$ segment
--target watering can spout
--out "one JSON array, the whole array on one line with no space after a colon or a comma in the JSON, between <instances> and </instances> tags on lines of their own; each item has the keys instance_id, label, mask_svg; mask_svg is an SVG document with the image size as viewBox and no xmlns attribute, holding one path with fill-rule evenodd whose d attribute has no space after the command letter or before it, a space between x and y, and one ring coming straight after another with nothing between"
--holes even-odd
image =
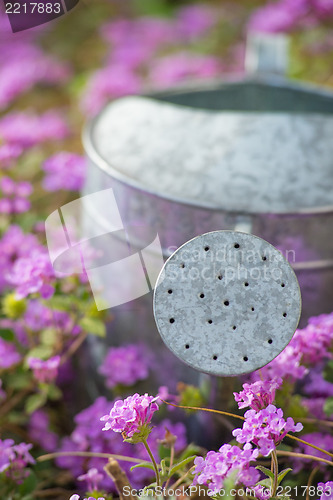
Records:
<instances>
[{"instance_id":1,"label":"watering can spout","mask_svg":"<svg viewBox=\"0 0 333 500\"><path fill-rule=\"evenodd\" d=\"M245 60L245 68L248 75L253 76L276 75L285 77L288 69L289 55L289 38L287 35L279 33L258 33L252 32L247 37Z\"/></svg>"}]
</instances>

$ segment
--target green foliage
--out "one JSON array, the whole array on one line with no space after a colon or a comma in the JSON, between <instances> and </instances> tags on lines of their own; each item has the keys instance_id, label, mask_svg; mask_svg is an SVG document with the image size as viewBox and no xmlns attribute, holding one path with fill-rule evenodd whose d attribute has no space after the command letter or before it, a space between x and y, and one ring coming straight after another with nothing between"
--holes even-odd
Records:
<instances>
[{"instance_id":1,"label":"green foliage","mask_svg":"<svg viewBox=\"0 0 333 500\"><path fill-rule=\"evenodd\" d=\"M8 317L12 319L17 319L21 317L25 313L26 309L26 299L17 299L16 293L11 293L6 295L3 299L2 305L3 313Z\"/></svg>"},{"instance_id":2,"label":"green foliage","mask_svg":"<svg viewBox=\"0 0 333 500\"><path fill-rule=\"evenodd\" d=\"M84 317L83 319L79 321L79 325L81 326L83 330L93 335L104 338L106 334L106 327L104 322L96 318L88 317Z\"/></svg>"},{"instance_id":3,"label":"green foliage","mask_svg":"<svg viewBox=\"0 0 333 500\"><path fill-rule=\"evenodd\" d=\"M38 409L42 407L46 402L47 398L46 394L41 392L42 393L38 393L30 395L26 400L25 405L25 411L29 414L30 414L34 412Z\"/></svg>"},{"instance_id":4,"label":"green foliage","mask_svg":"<svg viewBox=\"0 0 333 500\"><path fill-rule=\"evenodd\" d=\"M323 408L326 415L329 417L333 415L333 397L328 397L330 398L327 398L324 404L324 408Z\"/></svg>"}]
</instances>

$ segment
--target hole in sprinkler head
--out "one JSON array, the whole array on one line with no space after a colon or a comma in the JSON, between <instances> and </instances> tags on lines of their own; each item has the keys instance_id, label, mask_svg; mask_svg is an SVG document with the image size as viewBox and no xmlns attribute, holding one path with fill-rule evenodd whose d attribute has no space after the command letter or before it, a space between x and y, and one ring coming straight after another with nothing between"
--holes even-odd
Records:
<instances>
[{"instance_id":1,"label":"hole in sprinkler head","mask_svg":"<svg viewBox=\"0 0 333 500\"><path fill-rule=\"evenodd\" d=\"M251 307L251 311L254 311L255 310L254 307Z\"/></svg>"},{"instance_id":2,"label":"hole in sprinkler head","mask_svg":"<svg viewBox=\"0 0 333 500\"><path fill-rule=\"evenodd\" d=\"M283 317L287 317L287 313L285 311L283 314Z\"/></svg>"},{"instance_id":3,"label":"hole in sprinkler head","mask_svg":"<svg viewBox=\"0 0 333 500\"><path fill-rule=\"evenodd\" d=\"M234 331L235 330L236 330L237 327L235 325L232 327Z\"/></svg>"},{"instance_id":4,"label":"hole in sprinkler head","mask_svg":"<svg viewBox=\"0 0 333 500\"><path fill-rule=\"evenodd\" d=\"M227 299L225 302L224 300L224 305L227 306L229 306L229 302Z\"/></svg>"},{"instance_id":5,"label":"hole in sprinkler head","mask_svg":"<svg viewBox=\"0 0 333 500\"><path fill-rule=\"evenodd\" d=\"M240 247L241 246L237 243L235 243L234 246L235 249L239 249Z\"/></svg>"},{"instance_id":6,"label":"hole in sprinkler head","mask_svg":"<svg viewBox=\"0 0 333 500\"><path fill-rule=\"evenodd\" d=\"M215 354L213 357L213 360L217 360L217 356Z\"/></svg>"},{"instance_id":7,"label":"hole in sprinkler head","mask_svg":"<svg viewBox=\"0 0 333 500\"><path fill-rule=\"evenodd\" d=\"M169 289L168 292L168 294L172 294L173 293L172 289Z\"/></svg>"},{"instance_id":8,"label":"hole in sprinkler head","mask_svg":"<svg viewBox=\"0 0 333 500\"><path fill-rule=\"evenodd\" d=\"M281 287L284 288L285 286L285 284L283 283L281 283Z\"/></svg>"},{"instance_id":9,"label":"hole in sprinkler head","mask_svg":"<svg viewBox=\"0 0 333 500\"><path fill-rule=\"evenodd\" d=\"M217 278L220 280L222 280L222 276L220 273L220 276L219 274Z\"/></svg>"},{"instance_id":10,"label":"hole in sprinkler head","mask_svg":"<svg viewBox=\"0 0 333 500\"><path fill-rule=\"evenodd\" d=\"M265 261L267 260L267 257L266 256L262 256L262 260Z\"/></svg>"},{"instance_id":11,"label":"hole in sprinkler head","mask_svg":"<svg viewBox=\"0 0 333 500\"><path fill-rule=\"evenodd\" d=\"M204 247L204 250L207 252L208 251L210 247L209 246L205 246L207 247Z\"/></svg>"},{"instance_id":12,"label":"hole in sprinkler head","mask_svg":"<svg viewBox=\"0 0 333 500\"><path fill-rule=\"evenodd\" d=\"M243 359L246 363L248 361L248 357L246 356L244 356Z\"/></svg>"},{"instance_id":13,"label":"hole in sprinkler head","mask_svg":"<svg viewBox=\"0 0 333 500\"><path fill-rule=\"evenodd\" d=\"M247 283L246 281L244 284L245 287L248 287L249 285L248 281Z\"/></svg>"},{"instance_id":14,"label":"hole in sprinkler head","mask_svg":"<svg viewBox=\"0 0 333 500\"><path fill-rule=\"evenodd\" d=\"M210 318L208 321L209 324L212 324L213 322Z\"/></svg>"},{"instance_id":15,"label":"hole in sprinkler head","mask_svg":"<svg viewBox=\"0 0 333 500\"><path fill-rule=\"evenodd\" d=\"M174 318L170 318L169 321L171 324L175 322L175 319Z\"/></svg>"},{"instance_id":16,"label":"hole in sprinkler head","mask_svg":"<svg viewBox=\"0 0 333 500\"><path fill-rule=\"evenodd\" d=\"M189 347L189 344L186 344L185 347L187 349L189 349L190 345Z\"/></svg>"},{"instance_id":17,"label":"hole in sprinkler head","mask_svg":"<svg viewBox=\"0 0 333 500\"><path fill-rule=\"evenodd\" d=\"M270 338L268 341L269 344L272 344L273 342L272 338L271 340Z\"/></svg>"},{"instance_id":18,"label":"hole in sprinkler head","mask_svg":"<svg viewBox=\"0 0 333 500\"><path fill-rule=\"evenodd\" d=\"M204 298L205 297L204 293L202 293L198 296L201 298Z\"/></svg>"},{"instance_id":19,"label":"hole in sprinkler head","mask_svg":"<svg viewBox=\"0 0 333 500\"><path fill-rule=\"evenodd\" d=\"M180 266L181 268L185 268L185 264L183 263L181 263Z\"/></svg>"}]
</instances>

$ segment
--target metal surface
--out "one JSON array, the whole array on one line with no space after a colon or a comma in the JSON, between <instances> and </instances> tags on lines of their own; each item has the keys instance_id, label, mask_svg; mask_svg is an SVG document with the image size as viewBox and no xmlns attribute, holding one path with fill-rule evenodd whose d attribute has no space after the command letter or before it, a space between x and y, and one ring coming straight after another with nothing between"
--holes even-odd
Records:
<instances>
[{"instance_id":1,"label":"metal surface","mask_svg":"<svg viewBox=\"0 0 333 500\"><path fill-rule=\"evenodd\" d=\"M167 260L158 279L154 294L154 314L156 323L163 340L172 352L191 367L207 373L226 376L239 375L253 371L267 364L279 354L290 341L298 325L301 309L301 296L296 276L288 263L274 247L260 238L248 234L231 231L215 231L197 237L184 244Z\"/></svg>"}]
</instances>

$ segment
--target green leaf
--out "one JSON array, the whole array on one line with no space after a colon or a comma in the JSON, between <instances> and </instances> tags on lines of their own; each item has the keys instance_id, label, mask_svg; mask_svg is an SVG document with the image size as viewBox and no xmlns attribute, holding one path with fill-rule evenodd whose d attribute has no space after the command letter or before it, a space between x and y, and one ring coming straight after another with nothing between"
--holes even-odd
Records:
<instances>
[{"instance_id":1,"label":"green leaf","mask_svg":"<svg viewBox=\"0 0 333 500\"><path fill-rule=\"evenodd\" d=\"M73 309L73 301L75 305L75 303L77 299L70 295L57 295L45 301L45 305L48 307L58 310L63 311L69 311Z\"/></svg>"},{"instance_id":2,"label":"green leaf","mask_svg":"<svg viewBox=\"0 0 333 500\"><path fill-rule=\"evenodd\" d=\"M192 461L196 458L196 455L192 455L194 456L189 457L184 460L183 460L172 467L169 472L169 477L170 477L176 472Z\"/></svg>"},{"instance_id":3,"label":"green leaf","mask_svg":"<svg viewBox=\"0 0 333 500\"><path fill-rule=\"evenodd\" d=\"M190 443L185 449L182 453L179 458L180 461L182 461L187 458L195 454L197 455L201 453L202 451L202 449L192 443Z\"/></svg>"},{"instance_id":4,"label":"green leaf","mask_svg":"<svg viewBox=\"0 0 333 500\"><path fill-rule=\"evenodd\" d=\"M37 479L33 471L30 471L30 473L28 477L24 480L22 484L19 485L19 491L20 495L28 495L34 491L36 489L37 485Z\"/></svg>"},{"instance_id":5,"label":"green leaf","mask_svg":"<svg viewBox=\"0 0 333 500\"><path fill-rule=\"evenodd\" d=\"M333 383L333 360L330 360L326 365L324 371L323 370L323 375L324 379L332 383Z\"/></svg>"},{"instance_id":6,"label":"green leaf","mask_svg":"<svg viewBox=\"0 0 333 500\"><path fill-rule=\"evenodd\" d=\"M46 346L54 346L58 337L59 334L55 328L46 328L41 332L40 337L41 343Z\"/></svg>"},{"instance_id":7,"label":"green leaf","mask_svg":"<svg viewBox=\"0 0 333 500\"><path fill-rule=\"evenodd\" d=\"M267 468L263 466L260 466L260 465L255 468L257 469L264 473L265 475L273 480L274 480L274 473L270 470Z\"/></svg>"},{"instance_id":8,"label":"green leaf","mask_svg":"<svg viewBox=\"0 0 333 500\"><path fill-rule=\"evenodd\" d=\"M28 414L32 413L43 406L45 404L46 400L46 394L42 393L37 393L28 397L25 404L25 409Z\"/></svg>"},{"instance_id":9,"label":"green leaf","mask_svg":"<svg viewBox=\"0 0 333 500\"><path fill-rule=\"evenodd\" d=\"M263 479L265 480L261 480L261 481L257 483L260 485L264 486L266 488L270 488L271 486L271 480L269 479Z\"/></svg>"},{"instance_id":10,"label":"green leaf","mask_svg":"<svg viewBox=\"0 0 333 500\"><path fill-rule=\"evenodd\" d=\"M43 345L39 345L28 352L27 357L35 357L39 359L45 360L49 359L52 355L53 353L53 349L49 346Z\"/></svg>"},{"instance_id":11,"label":"green leaf","mask_svg":"<svg viewBox=\"0 0 333 500\"><path fill-rule=\"evenodd\" d=\"M330 398L327 398L324 404L324 408L323 408L326 415L329 417L333 414L333 397L328 397Z\"/></svg>"},{"instance_id":12,"label":"green leaf","mask_svg":"<svg viewBox=\"0 0 333 500\"><path fill-rule=\"evenodd\" d=\"M165 459L162 459L160 463L161 471L162 476L166 476L167 474Z\"/></svg>"},{"instance_id":13,"label":"green leaf","mask_svg":"<svg viewBox=\"0 0 333 500\"><path fill-rule=\"evenodd\" d=\"M143 462L145 463L140 463L135 465L130 468L131 471L137 468L146 468L150 469L154 471L155 470L153 464L149 462Z\"/></svg>"},{"instance_id":14,"label":"green leaf","mask_svg":"<svg viewBox=\"0 0 333 500\"><path fill-rule=\"evenodd\" d=\"M15 336L12 330L8 329L4 329L0 330L0 337L4 340L9 342L13 342L15 338Z\"/></svg>"},{"instance_id":15,"label":"green leaf","mask_svg":"<svg viewBox=\"0 0 333 500\"><path fill-rule=\"evenodd\" d=\"M30 384L31 378L30 374L25 371L24 372L20 372L12 373L8 374L7 382L9 387L13 389L21 390L25 388Z\"/></svg>"},{"instance_id":16,"label":"green leaf","mask_svg":"<svg viewBox=\"0 0 333 500\"><path fill-rule=\"evenodd\" d=\"M288 468L283 470L278 474L278 484L280 484L280 483L289 472L292 471L292 468Z\"/></svg>"},{"instance_id":17,"label":"green leaf","mask_svg":"<svg viewBox=\"0 0 333 500\"><path fill-rule=\"evenodd\" d=\"M87 331L89 333L95 335L99 337L105 337L106 333L106 328L104 322L96 318L86 317L79 322L79 323L83 330Z\"/></svg>"},{"instance_id":18,"label":"green leaf","mask_svg":"<svg viewBox=\"0 0 333 500\"><path fill-rule=\"evenodd\" d=\"M62 396L62 392L59 388L59 387L53 384L49 384L47 388L47 396L52 400L59 400Z\"/></svg>"}]
</instances>

